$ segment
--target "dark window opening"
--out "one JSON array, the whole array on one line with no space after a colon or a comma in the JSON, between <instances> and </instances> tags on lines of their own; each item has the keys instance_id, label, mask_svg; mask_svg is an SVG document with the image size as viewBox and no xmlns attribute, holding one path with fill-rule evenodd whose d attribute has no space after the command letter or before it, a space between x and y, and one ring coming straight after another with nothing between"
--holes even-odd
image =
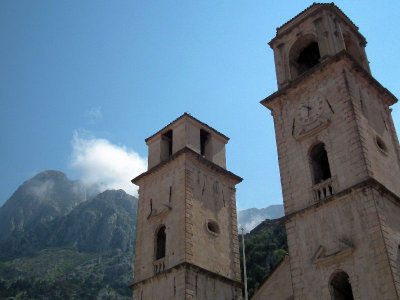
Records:
<instances>
[{"instance_id":1,"label":"dark window opening","mask_svg":"<svg viewBox=\"0 0 400 300\"><path fill-rule=\"evenodd\" d=\"M298 66L298 73L299 75L310 69L319 63L320 58L320 54L318 44L317 42L312 42L301 51L298 57L296 62Z\"/></svg>"},{"instance_id":2,"label":"dark window opening","mask_svg":"<svg viewBox=\"0 0 400 300\"><path fill-rule=\"evenodd\" d=\"M166 240L165 225L158 230L156 238L156 260L160 259L164 257L165 257L166 249Z\"/></svg>"},{"instance_id":3,"label":"dark window opening","mask_svg":"<svg viewBox=\"0 0 400 300\"><path fill-rule=\"evenodd\" d=\"M173 144L173 137L172 130L170 130L163 134L163 140L167 142L168 144L167 150L168 152L168 156L169 158L172 154Z\"/></svg>"},{"instance_id":4,"label":"dark window opening","mask_svg":"<svg viewBox=\"0 0 400 300\"><path fill-rule=\"evenodd\" d=\"M200 153L204 158L206 154L206 146L208 141L209 135L210 134L206 131L202 129L200 131Z\"/></svg>"},{"instance_id":5,"label":"dark window opening","mask_svg":"<svg viewBox=\"0 0 400 300\"><path fill-rule=\"evenodd\" d=\"M400 244L397 249L397 267L396 265L397 269L397 272L400 277Z\"/></svg>"},{"instance_id":6,"label":"dark window opening","mask_svg":"<svg viewBox=\"0 0 400 300\"><path fill-rule=\"evenodd\" d=\"M331 285L332 298L335 300L354 300L351 285L349 281L349 277L347 273L346 273L342 271L338 273L331 279L330 285Z\"/></svg>"},{"instance_id":7,"label":"dark window opening","mask_svg":"<svg viewBox=\"0 0 400 300\"><path fill-rule=\"evenodd\" d=\"M172 193L172 186L170 186L169 191L169 203L171 203Z\"/></svg>"},{"instance_id":8,"label":"dark window opening","mask_svg":"<svg viewBox=\"0 0 400 300\"><path fill-rule=\"evenodd\" d=\"M311 162L313 171L314 179L314 184L317 184L330 178L331 178L331 174L329 164L327 153L324 144L320 143L313 147L313 148L310 153Z\"/></svg>"}]
</instances>

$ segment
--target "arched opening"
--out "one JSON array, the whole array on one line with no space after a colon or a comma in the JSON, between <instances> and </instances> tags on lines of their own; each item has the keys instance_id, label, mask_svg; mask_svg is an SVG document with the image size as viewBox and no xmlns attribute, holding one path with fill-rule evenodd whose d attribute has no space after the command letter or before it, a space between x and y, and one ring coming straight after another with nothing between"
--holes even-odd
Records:
<instances>
[{"instance_id":1,"label":"arched opening","mask_svg":"<svg viewBox=\"0 0 400 300\"><path fill-rule=\"evenodd\" d=\"M330 281L331 293L332 299L335 300L352 300L354 299L351 285L349 281L349 277L347 273L340 271L335 274Z\"/></svg>"},{"instance_id":2,"label":"arched opening","mask_svg":"<svg viewBox=\"0 0 400 300\"><path fill-rule=\"evenodd\" d=\"M314 179L314 184L317 184L330 178L331 178L331 174L329 164L327 153L325 149L325 145L323 143L319 143L312 148L310 152L310 156L313 173Z\"/></svg>"},{"instance_id":3,"label":"arched opening","mask_svg":"<svg viewBox=\"0 0 400 300\"><path fill-rule=\"evenodd\" d=\"M300 53L298 58L297 59L297 63L300 69L300 73L302 73L307 70L319 63L320 55L319 50L318 43L314 42L311 42L310 44L303 49Z\"/></svg>"},{"instance_id":4,"label":"arched opening","mask_svg":"<svg viewBox=\"0 0 400 300\"><path fill-rule=\"evenodd\" d=\"M155 256L156 260L160 259L164 257L165 257L166 249L166 239L165 226L163 226L157 231L156 238L156 243Z\"/></svg>"},{"instance_id":5,"label":"arched opening","mask_svg":"<svg viewBox=\"0 0 400 300\"><path fill-rule=\"evenodd\" d=\"M318 44L313 35L307 35L302 37L294 43L290 51L289 55L291 78L294 79L298 76L302 74L316 65L320 62L320 53Z\"/></svg>"}]
</instances>

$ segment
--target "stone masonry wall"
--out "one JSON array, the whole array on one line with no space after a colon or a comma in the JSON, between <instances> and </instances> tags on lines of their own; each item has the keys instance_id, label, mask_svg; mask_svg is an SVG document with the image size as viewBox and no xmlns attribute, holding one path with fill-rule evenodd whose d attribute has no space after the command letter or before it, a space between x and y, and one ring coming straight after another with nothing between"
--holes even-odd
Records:
<instances>
[{"instance_id":1,"label":"stone masonry wall","mask_svg":"<svg viewBox=\"0 0 400 300\"><path fill-rule=\"evenodd\" d=\"M400 217L400 205L397 200L391 196L380 191L374 190L374 196L375 200L380 222L382 234L384 238L388 259L391 268L391 272L397 291L397 297L400 298Z\"/></svg>"},{"instance_id":2,"label":"stone masonry wall","mask_svg":"<svg viewBox=\"0 0 400 300\"><path fill-rule=\"evenodd\" d=\"M346 66L344 62L338 62L337 64L331 65L323 70L310 75L301 85L289 91L276 102L273 107L273 112L276 134L282 188L285 211L285 215L304 208L316 202L316 198L313 189L313 178L309 154L311 147L319 142L324 142L327 153L332 177L333 192L336 193L368 178L368 171L361 142L361 138L355 118L355 113L344 72ZM296 119L297 111L304 101L316 95L321 95L325 101L323 105L322 118L329 119L327 126L314 134L300 138L296 138L296 131L301 130L302 126Z\"/></svg>"},{"instance_id":3,"label":"stone masonry wall","mask_svg":"<svg viewBox=\"0 0 400 300\"><path fill-rule=\"evenodd\" d=\"M143 179L140 188L139 193L138 216L134 275L137 282L150 277L154 275L155 249L155 236L158 229L161 225L166 225L166 254L163 268L167 268L185 261L184 235L185 217L185 183L185 169L184 158L183 156L167 164L161 169Z\"/></svg>"},{"instance_id":4,"label":"stone masonry wall","mask_svg":"<svg viewBox=\"0 0 400 300\"><path fill-rule=\"evenodd\" d=\"M355 190L320 207L310 209L295 217L286 224L294 294L295 299L329 299L330 295L329 281L332 275L338 270L344 270L349 276L354 299L398 299L392 280L392 271L389 265L382 231L376 208L375 189L368 187Z\"/></svg>"},{"instance_id":5,"label":"stone masonry wall","mask_svg":"<svg viewBox=\"0 0 400 300\"><path fill-rule=\"evenodd\" d=\"M194 160L186 160L186 249L187 261L203 268L232 279L240 281L240 271L235 196L235 190L234 183L225 177L213 171ZM218 226L218 233L216 234L209 230L207 226L208 222L215 222Z\"/></svg>"},{"instance_id":6,"label":"stone masonry wall","mask_svg":"<svg viewBox=\"0 0 400 300\"><path fill-rule=\"evenodd\" d=\"M264 299L273 300L287 300L292 299L293 296L291 279L290 266L289 256L286 255L280 265L275 269L266 282L259 287L255 292L251 299L252 300L266 300Z\"/></svg>"}]
</instances>

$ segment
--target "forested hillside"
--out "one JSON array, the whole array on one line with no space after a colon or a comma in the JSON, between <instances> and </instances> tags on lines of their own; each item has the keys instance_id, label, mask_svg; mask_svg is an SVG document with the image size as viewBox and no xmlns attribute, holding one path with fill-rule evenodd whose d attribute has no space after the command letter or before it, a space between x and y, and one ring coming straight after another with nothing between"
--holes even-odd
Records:
<instances>
[{"instance_id":1,"label":"forested hillside","mask_svg":"<svg viewBox=\"0 0 400 300\"><path fill-rule=\"evenodd\" d=\"M277 220L265 220L249 233L245 235L245 247L246 257L248 292L250 297L280 261L287 252L288 247L287 246L286 232L284 224ZM240 250L241 266L243 266L242 248L242 244L241 235L239 235L240 239ZM242 268L242 279L243 277L243 267Z\"/></svg>"}]
</instances>

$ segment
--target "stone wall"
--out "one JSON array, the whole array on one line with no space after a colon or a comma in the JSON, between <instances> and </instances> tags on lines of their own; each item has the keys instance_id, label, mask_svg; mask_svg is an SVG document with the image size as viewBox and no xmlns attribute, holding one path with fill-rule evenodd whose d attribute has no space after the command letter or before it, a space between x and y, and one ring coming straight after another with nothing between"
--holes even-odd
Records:
<instances>
[{"instance_id":1,"label":"stone wall","mask_svg":"<svg viewBox=\"0 0 400 300\"><path fill-rule=\"evenodd\" d=\"M356 190L354 189L345 194L337 197L320 207L313 207L294 217L286 224L294 294L296 299L330 299L330 289L329 284L333 274L339 270L346 272L349 276L355 299L398 299L393 285L392 274L387 257L386 248L376 208L376 192L373 187L368 186Z\"/></svg>"},{"instance_id":2,"label":"stone wall","mask_svg":"<svg viewBox=\"0 0 400 300\"><path fill-rule=\"evenodd\" d=\"M183 200L185 199L185 158L182 156L159 170L144 178L139 191L138 214L138 224L145 224L145 226L138 225L136 241L135 266L134 273L135 282L148 278L154 275L155 249L155 236L158 228L163 225L166 225L166 254L163 268L165 269L185 261L184 235L185 225L185 204ZM171 190L171 199L170 196L170 188Z\"/></svg>"},{"instance_id":3,"label":"stone wall","mask_svg":"<svg viewBox=\"0 0 400 300\"><path fill-rule=\"evenodd\" d=\"M187 246L191 250L187 253L192 257L188 261L208 270L224 276L230 278L240 281L240 268L237 226L236 204L235 193L235 182L220 174L211 170L195 160L186 160L186 184L187 194L186 199L187 209L186 214L188 217L186 222ZM217 224L218 232L211 231L208 227L209 222Z\"/></svg>"},{"instance_id":4,"label":"stone wall","mask_svg":"<svg viewBox=\"0 0 400 300\"><path fill-rule=\"evenodd\" d=\"M191 265L187 264L183 264L171 269L166 273L160 274L143 282L136 285L133 297L134 300L156 299L171 300L202 300L217 299L242 300L241 285L230 281Z\"/></svg>"},{"instance_id":5,"label":"stone wall","mask_svg":"<svg viewBox=\"0 0 400 300\"><path fill-rule=\"evenodd\" d=\"M290 265L289 256L286 255L283 260L276 269L272 271L268 278L255 292L251 299L252 300L289 300L293 299L292 285L291 278Z\"/></svg>"}]
</instances>

